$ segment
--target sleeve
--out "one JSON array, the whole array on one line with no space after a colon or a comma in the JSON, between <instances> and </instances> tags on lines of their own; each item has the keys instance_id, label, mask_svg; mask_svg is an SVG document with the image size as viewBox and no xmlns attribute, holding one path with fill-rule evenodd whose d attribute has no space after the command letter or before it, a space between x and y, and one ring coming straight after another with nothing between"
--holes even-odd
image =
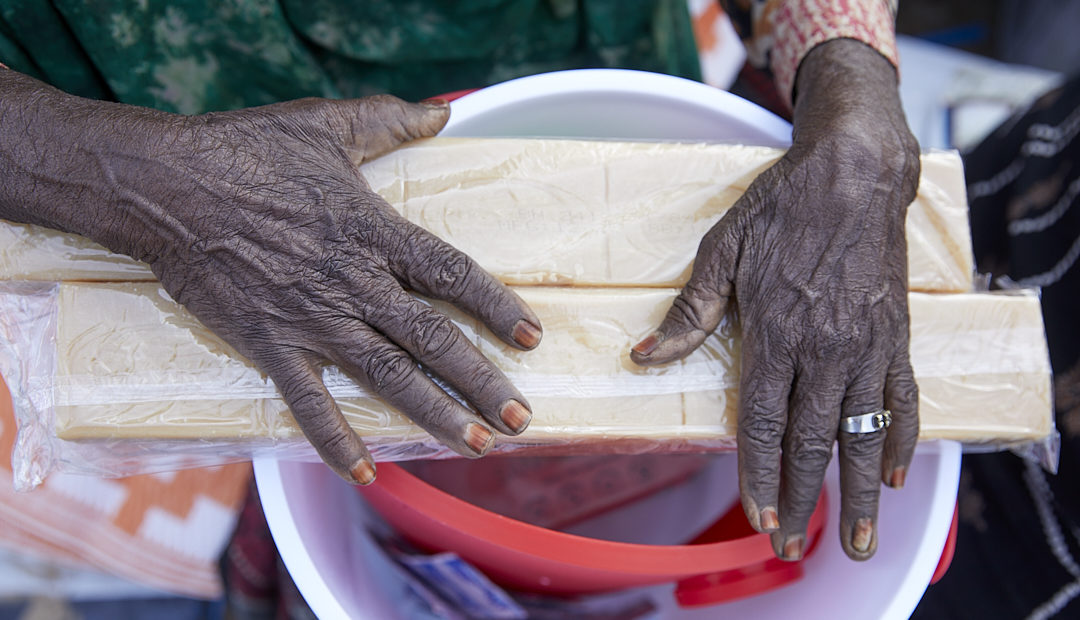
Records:
<instances>
[{"instance_id":1,"label":"sleeve","mask_svg":"<svg viewBox=\"0 0 1080 620\"><path fill-rule=\"evenodd\" d=\"M809 51L819 44L835 38L853 38L869 45L898 67L895 37L895 17L898 0L721 0L746 48L749 67L767 73L784 105L790 110L792 103L792 91L799 64Z\"/></svg>"}]
</instances>

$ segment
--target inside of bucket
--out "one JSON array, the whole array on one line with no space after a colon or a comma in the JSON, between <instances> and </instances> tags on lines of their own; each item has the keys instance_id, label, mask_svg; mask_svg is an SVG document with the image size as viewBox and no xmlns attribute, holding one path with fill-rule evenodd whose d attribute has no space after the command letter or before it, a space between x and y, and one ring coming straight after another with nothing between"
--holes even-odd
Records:
<instances>
[{"instance_id":1,"label":"inside of bucket","mask_svg":"<svg viewBox=\"0 0 1080 620\"><path fill-rule=\"evenodd\" d=\"M483 509L533 525L597 539L636 544L674 545L687 543L722 516L738 501L737 460L735 454L643 454L515 457L489 457L477 460L457 459L400 463L401 467L436 488Z\"/></svg>"}]
</instances>

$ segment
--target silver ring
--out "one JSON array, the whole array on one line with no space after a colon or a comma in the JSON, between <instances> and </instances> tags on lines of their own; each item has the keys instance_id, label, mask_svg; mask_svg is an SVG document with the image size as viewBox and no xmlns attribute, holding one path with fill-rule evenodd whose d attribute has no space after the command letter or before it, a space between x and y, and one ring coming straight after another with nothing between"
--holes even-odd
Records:
<instances>
[{"instance_id":1,"label":"silver ring","mask_svg":"<svg viewBox=\"0 0 1080 620\"><path fill-rule=\"evenodd\" d=\"M889 427L891 423L891 412L885 408L867 413L841 418L839 431L853 434L872 433Z\"/></svg>"}]
</instances>

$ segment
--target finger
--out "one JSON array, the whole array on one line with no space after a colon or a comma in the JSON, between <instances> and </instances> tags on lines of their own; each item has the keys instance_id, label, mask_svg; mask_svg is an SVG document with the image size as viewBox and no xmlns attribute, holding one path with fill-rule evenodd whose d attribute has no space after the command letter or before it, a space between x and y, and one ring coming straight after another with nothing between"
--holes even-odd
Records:
<instances>
[{"instance_id":1,"label":"finger","mask_svg":"<svg viewBox=\"0 0 1080 620\"><path fill-rule=\"evenodd\" d=\"M363 98L337 101L332 109L334 113L331 123L348 149L352 160L358 165L363 162L377 157L404 143L420 138L434 136L445 126L450 114L450 106L446 101L436 100L423 103L410 103L389 95L377 95Z\"/></svg>"},{"instance_id":2,"label":"finger","mask_svg":"<svg viewBox=\"0 0 1080 620\"><path fill-rule=\"evenodd\" d=\"M868 560L876 551L878 536L876 525L881 484L880 476L883 448L888 431L884 429L868 433L838 432L841 500L839 532L842 547L849 557L856 560ZM848 388L841 411L841 417L850 417L882 410L885 376L886 372L883 363L876 363L865 369Z\"/></svg>"},{"instance_id":3,"label":"finger","mask_svg":"<svg viewBox=\"0 0 1080 620\"><path fill-rule=\"evenodd\" d=\"M392 280L383 287L385 292L379 299L378 304L365 313L365 321L410 354L413 358L452 386L490 423L503 433L516 435L526 428L532 416L526 400L498 368L474 346L455 324L445 315L407 293Z\"/></svg>"},{"instance_id":4,"label":"finger","mask_svg":"<svg viewBox=\"0 0 1080 620\"><path fill-rule=\"evenodd\" d=\"M896 489L902 488L914 453L919 434L918 391L905 342L898 350L892 363L889 367L885 383L885 405L892 413L892 423L887 432L881 466L881 476L884 483Z\"/></svg>"},{"instance_id":5,"label":"finger","mask_svg":"<svg viewBox=\"0 0 1080 620\"><path fill-rule=\"evenodd\" d=\"M484 455L494 444L494 433L486 423L432 381L406 352L358 321L352 333L341 334L341 341L351 345L328 352L328 357L348 374L360 380L389 404L404 414L440 442L463 456L474 458Z\"/></svg>"},{"instance_id":6,"label":"finger","mask_svg":"<svg viewBox=\"0 0 1080 620\"><path fill-rule=\"evenodd\" d=\"M528 350L538 346L542 335L540 321L524 301L465 254L422 228L410 225L399 243L390 248L390 267L393 274L407 287L421 294L452 303L481 321L500 339L517 348Z\"/></svg>"},{"instance_id":7,"label":"finger","mask_svg":"<svg viewBox=\"0 0 1080 620\"><path fill-rule=\"evenodd\" d=\"M804 370L797 378L792 391L788 424L783 440L779 502L780 527L771 536L775 553L783 560L800 560L806 549L806 532L810 518L816 506L833 449L843 395L843 382L832 376L813 375Z\"/></svg>"},{"instance_id":8,"label":"finger","mask_svg":"<svg viewBox=\"0 0 1080 620\"><path fill-rule=\"evenodd\" d=\"M690 279L676 298L660 326L651 334L632 348L630 356L635 363L645 366L661 364L684 357L701 345L718 326L726 311L733 292L733 281L741 234L736 206L707 233L700 244Z\"/></svg>"},{"instance_id":9,"label":"finger","mask_svg":"<svg viewBox=\"0 0 1080 620\"><path fill-rule=\"evenodd\" d=\"M280 350L272 350L256 359L274 382L301 430L326 464L347 482L367 485L374 481L376 473L374 461L361 439L349 425L322 381L316 361L310 354L296 353L291 354Z\"/></svg>"},{"instance_id":10,"label":"finger","mask_svg":"<svg viewBox=\"0 0 1080 620\"><path fill-rule=\"evenodd\" d=\"M793 368L774 359L768 359L754 347L754 340L749 340L744 343L739 402L737 437L738 467L741 502L748 520L754 529L760 532L770 532L776 530L782 515L778 510L781 464L781 447L786 428L789 395L793 374Z\"/></svg>"}]
</instances>

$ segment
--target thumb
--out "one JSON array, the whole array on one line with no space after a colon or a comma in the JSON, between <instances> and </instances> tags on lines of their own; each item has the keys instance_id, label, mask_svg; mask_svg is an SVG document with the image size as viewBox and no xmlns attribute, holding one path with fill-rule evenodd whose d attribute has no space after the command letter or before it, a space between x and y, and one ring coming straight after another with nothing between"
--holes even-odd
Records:
<instances>
[{"instance_id":1,"label":"thumb","mask_svg":"<svg viewBox=\"0 0 1080 620\"><path fill-rule=\"evenodd\" d=\"M432 100L422 103L410 103L389 95L378 95L359 99L339 100L334 108L331 124L339 134L353 161L357 165L381 155L404 143L420 138L435 136L444 126L450 117L450 107L448 102L441 100Z\"/></svg>"},{"instance_id":2,"label":"thumb","mask_svg":"<svg viewBox=\"0 0 1080 620\"><path fill-rule=\"evenodd\" d=\"M651 334L632 348L630 356L635 363L644 366L661 364L684 357L700 346L719 325L734 294L734 275L741 237L739 221L734 208L707 233L700 244L690 279L673 303L661 325Z\"/></svg>"}]
</instances>

